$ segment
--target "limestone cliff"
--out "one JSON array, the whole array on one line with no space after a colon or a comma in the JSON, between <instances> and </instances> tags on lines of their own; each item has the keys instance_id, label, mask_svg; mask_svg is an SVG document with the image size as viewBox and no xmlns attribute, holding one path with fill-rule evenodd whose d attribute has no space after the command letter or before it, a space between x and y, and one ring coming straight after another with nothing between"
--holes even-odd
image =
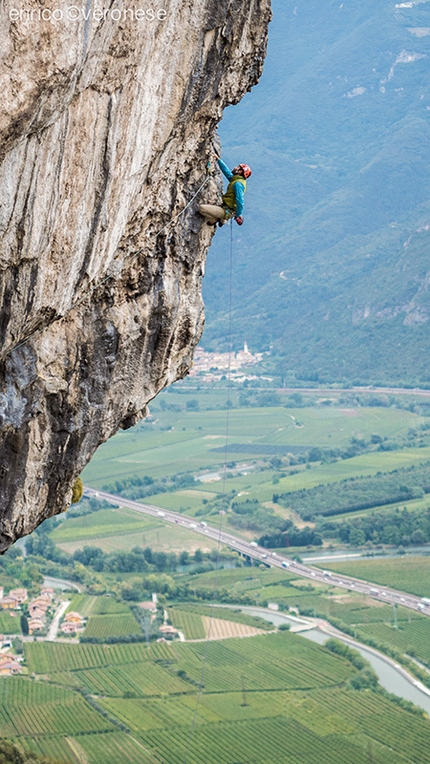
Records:
<instances>
[{"instance_id":1,"label":"limestone cliff","mask_svg":"<svg viewBox=\"0 0 430 764\"><path fill-rule=\"evenodd\" d=\"M99 445L121 428L129 427L145 414L146 404L165 386L186 374L203 327L201 288L204 258L212 235L196 213L197 199L175 220L205 179L211 140L225 105L236 102L259 78L264 58L271 0L155 0L151 3L115 0L105 7L90 0L81 6L55 0L4 0L0 30L2 111L0 118L1 150L0 348L0 497L1 507L0 552L51 514L63 511L70 501L72 484ZM209 180L200 198L213 196L215 180Z\"/></svg>"}]
</instances>

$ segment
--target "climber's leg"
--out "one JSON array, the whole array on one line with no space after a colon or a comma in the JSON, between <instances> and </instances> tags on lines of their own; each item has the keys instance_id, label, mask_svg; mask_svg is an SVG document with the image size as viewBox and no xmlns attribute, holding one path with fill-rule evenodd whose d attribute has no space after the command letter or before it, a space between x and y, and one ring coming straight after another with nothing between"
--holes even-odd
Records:
<instances>
[{"instance_id":1,"label":"climber's leg","mask_svg":"<svg viewBox=\"0 0 430 764\"><path fill-rule=\"evenodd\" d=\"M208 223L212 225L219 221L222 226L226 221L225 214L225 210L221 206L205 204L199 204L199 212L206 218Z\"/></svg>"}]
</instances>

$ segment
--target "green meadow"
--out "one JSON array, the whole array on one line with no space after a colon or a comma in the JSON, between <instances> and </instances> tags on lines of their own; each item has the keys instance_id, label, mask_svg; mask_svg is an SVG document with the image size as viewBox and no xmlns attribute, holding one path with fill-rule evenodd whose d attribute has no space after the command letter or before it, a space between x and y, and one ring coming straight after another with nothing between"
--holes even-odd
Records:
<instances>
[{"instance_id":1,"label":"green meadow","mask_svg":"<svg viewBox=\"0 0 430 764\"><path fill-rule=\"evenodd\" d=\"M152 424L145 422L128 431L120 432L100 447L83 473L83 481L96 488L110 482L131 476L148 474L155 479L186 471L200 472L220 467L224 461L226 410L210 411L160 411ZM333 448L346 446L352 438L369 438L373 434L393 439L426 422L425 418L405 410L378 408L339 409L329 407L292 409L280 407L232 409L229 413L228 457L234 460L254 461L275 451L266 450L279 448L282 455L288 453L288 448L309 449L315 446ZM392 453L377 452L375 456L380 470L392 457ZM403 465L426 460L424 454L414 456L410 454L397 462ZM233 444L238 451L230 451ZM249 451L251 445L255 450Z\"/></svg>"}]
</instances>

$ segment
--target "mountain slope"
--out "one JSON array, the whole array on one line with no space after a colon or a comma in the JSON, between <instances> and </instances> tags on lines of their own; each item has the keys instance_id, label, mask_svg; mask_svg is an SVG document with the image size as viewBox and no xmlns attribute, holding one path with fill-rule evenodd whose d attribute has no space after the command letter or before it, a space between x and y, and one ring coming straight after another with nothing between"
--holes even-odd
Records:
<instances>
[{"instance_id":1,"label":"mountain slope","mask_svg":"<svg viewBox=\"0 0 430 764\"><path fill-rule=\"evenodd\" d=\"M244 229L235 229L233 289L235 348L247 340L257 350L273 348L281 376L308 379L425 383L430 380L426 356L429 311L430 141L430 94L428 70L430 49L429 2L396 4L388 0L334 3L329 0L309 0L299 5L287 0L275 0L266 69L259 87L226 114L220 130L227 162L248 161L254 170L247 193ZM203 346L223 345L226 336L226 303L219 297L228 292L228 233L220 230L212 247L204 291L208 317Z\"/></svg>"}]
</instances>

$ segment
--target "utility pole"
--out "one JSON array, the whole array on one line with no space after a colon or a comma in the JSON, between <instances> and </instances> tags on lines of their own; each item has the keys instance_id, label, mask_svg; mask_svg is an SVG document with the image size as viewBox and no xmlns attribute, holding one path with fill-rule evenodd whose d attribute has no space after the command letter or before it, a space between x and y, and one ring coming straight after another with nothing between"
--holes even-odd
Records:
<instances>
[{"instance_id":1,"label":"utility pole","mask_svg":"<svg viewBox=\"0 0 430 764\"><path fill-rule=\"evenodd\" d=\"M145 636L147 647L149 647L149 634L150 620L150 616L149 612L145 610L144 615L144 622Z\"/></svg>"},{"instance_id":2,"label":"utility pole","mask_svg":"<svg viewBox=\"0 0 430 764\"><path fill-rule=\"evenodd\" d=\"M245 682L245 677L242 673L241 677L242 683L242 701L241 706L244 707L248 706L246 697Z\"/></svg>"},{"instance_id":3,"label":"utility pole","mask_svg":"<svg viewBox=\"0 0 430 764\"><path fill-rule=\"evenodd\" d=\"M394 628L397 629L398 629L397 612L397 607L395 602L393 602L394 620Z\"/></svg>"}]
</instances>

